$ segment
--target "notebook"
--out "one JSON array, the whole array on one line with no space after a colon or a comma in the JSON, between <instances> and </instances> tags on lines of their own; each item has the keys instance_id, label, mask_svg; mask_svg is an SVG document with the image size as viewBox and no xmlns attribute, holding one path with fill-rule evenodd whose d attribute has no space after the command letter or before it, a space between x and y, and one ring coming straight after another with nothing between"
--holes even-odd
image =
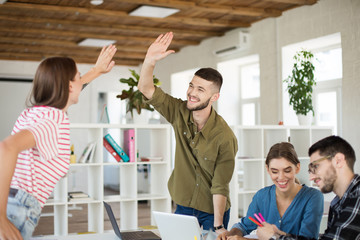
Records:
<instances>
[{"instance_id":1,"label":"notebook","mask_svg":"<svg viewBox=\"0 0 360 240\"><path fill-rule=\"evenodd\" d=\"M161 240L161 238L154 233L150 231L135 231L125 232L121 232L117 223L111 207L110 205L105 202L104 201L104 205L108 215L113 228L115 233L120 240Z\"/></svg>"},{"instance_id":2,"label":"notebook","mask_svg":"<svg viewBox=\"0 0 360 240\"><path fill-rule=\"evenodd\" d=\"M168 213L153 211L153 214L161 236L162 240L195 240L193 239L201 240L202 232L196 217L192 216L176 214Z\"/></svg>"}]
</instances>

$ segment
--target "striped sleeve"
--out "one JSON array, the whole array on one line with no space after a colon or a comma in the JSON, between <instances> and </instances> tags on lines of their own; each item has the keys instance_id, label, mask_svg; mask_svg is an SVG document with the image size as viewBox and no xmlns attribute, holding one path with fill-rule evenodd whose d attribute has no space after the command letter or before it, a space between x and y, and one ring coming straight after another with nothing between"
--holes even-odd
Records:
<instances>
[{"instance_id":1,"label":"striped sleeve","mask_svg":"<svg viewBox=\"0 0 360 240\"><path fill-rule=\"evenodd\" d=\"M31 131L34 136L36 143L36 145L40 154L41 159L45 160L46 161L51 160L51 159L59 154L59 142L58 144L59 133L58 124L54 121L50 119L41 119L31 126L29 126L28 130Z\"/></svg>"}]
</instances>

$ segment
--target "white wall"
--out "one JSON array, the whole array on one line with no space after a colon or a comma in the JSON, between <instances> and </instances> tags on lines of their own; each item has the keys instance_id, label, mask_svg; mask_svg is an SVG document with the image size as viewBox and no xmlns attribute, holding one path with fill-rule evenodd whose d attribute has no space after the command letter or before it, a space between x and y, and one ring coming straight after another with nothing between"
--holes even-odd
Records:
<instances>
[{"instance_id":1,"label":"white wall","mask_svg":"<svg viewBox=\"0 0 360 240\"><path fill-rule=\"evenodd\" d=\"M31 82L13 82L9 81L1 82L0 80L0 107L2 115L1 117L0 134L0 139L3 139L8 136L11 132L15 122L20 113L22 112L25 107L25 100L31 88Z\"/></svg>"}]
</instances>

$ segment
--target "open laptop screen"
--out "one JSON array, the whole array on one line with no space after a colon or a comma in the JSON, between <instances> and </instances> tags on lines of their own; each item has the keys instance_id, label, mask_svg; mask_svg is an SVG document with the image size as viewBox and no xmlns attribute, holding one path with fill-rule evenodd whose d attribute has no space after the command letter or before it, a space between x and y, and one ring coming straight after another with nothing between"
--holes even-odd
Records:
<instances>
[{"instance_id":1,"label":"open laptop screen","mask_svg":"<svg viewBox=\"0 0 360 240\"><path fill-rule=\"evenodd\" d=\"M111 207L108 203L104 202L104 205L115 233L120 240L161 240L161 238L154 233L150 231L138 231L120 232L120 229L117 223Z\"/></svg>"}]
</instances>

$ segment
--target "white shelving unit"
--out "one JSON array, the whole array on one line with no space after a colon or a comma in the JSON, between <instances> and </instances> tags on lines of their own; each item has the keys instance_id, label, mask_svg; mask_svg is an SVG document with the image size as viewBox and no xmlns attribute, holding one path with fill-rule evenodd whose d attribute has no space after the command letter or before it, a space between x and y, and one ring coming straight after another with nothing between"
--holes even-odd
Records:
<instances>
[{"instance_id":1,"label":"white shelving unit","mask_svg":"<svg viewBox=\"0 0 360 240\"><path fill-rule=\"evenodd\" d=\"M143 125L131 124L71 124L71 141L75 148L75 154L80 157L82 151L89 142L96 141L96 150L93 162L89 163L81 163L71 164L68 175L59 182L56 187L53 194L54 198L46 203L46 206L53 206L54 212L54 235L69 235L68 228L69 209L75 204L67 201L67 191L79 189L69 189L69 186L73 180L69 179L72 171L78 182L79 178L83 184L82 189L93 199L76 202L76 204L87 204L88 210L87 218L88 226L88 231L100 233L104 232L104 213L103 200L112 204L120 204L120 213L115 213L115 215L120 215L120 228L123 230L138 229L138 201L149 201L151 210L169 212L171 211L171 199L167 189L167 182L170 175L171 167L171 133L170 135L171 126L166 124L147 124ZM111 156L103 146L103 136L109 132L118 143L123 147L123 132L128 129L135 129L135 148L138 152L138 156L162 158L160 161L148 162L142 162L137 157L135 162L119 163ZM115 195L107 195L104 190L104 178L109 176L107 169L115 170L113 178L117 178L119 185ZM146 164L148 171L149 188L147 192L138 192L138 167ZM155 224L152 217L151 224Z\"/></svg>"},{"instance_id":2,"label":"white shelving unit","mask_svg":"<svg viewBox=\"0 0 360 240\"><path fill-rule=\"evenodd\" d=\"M300 172L297 176L301 183L304 183L309 186L313 186L308 177L307 168L309 163L308 148L317 141L325 137L333 134L333 130L331 127L299 126L262 125L256 126L235 126L232 128L238 140L238 151L235 166L235 171L231 183L231 203L232 203L229 226L239 221L238 215L245 216L252 198L257 191L262 188L273 184L266 171L265 164L265 158L271 146L279 142L291 142L294 146L301 163L301 168Z\"/></svg>"}]
</instances>

